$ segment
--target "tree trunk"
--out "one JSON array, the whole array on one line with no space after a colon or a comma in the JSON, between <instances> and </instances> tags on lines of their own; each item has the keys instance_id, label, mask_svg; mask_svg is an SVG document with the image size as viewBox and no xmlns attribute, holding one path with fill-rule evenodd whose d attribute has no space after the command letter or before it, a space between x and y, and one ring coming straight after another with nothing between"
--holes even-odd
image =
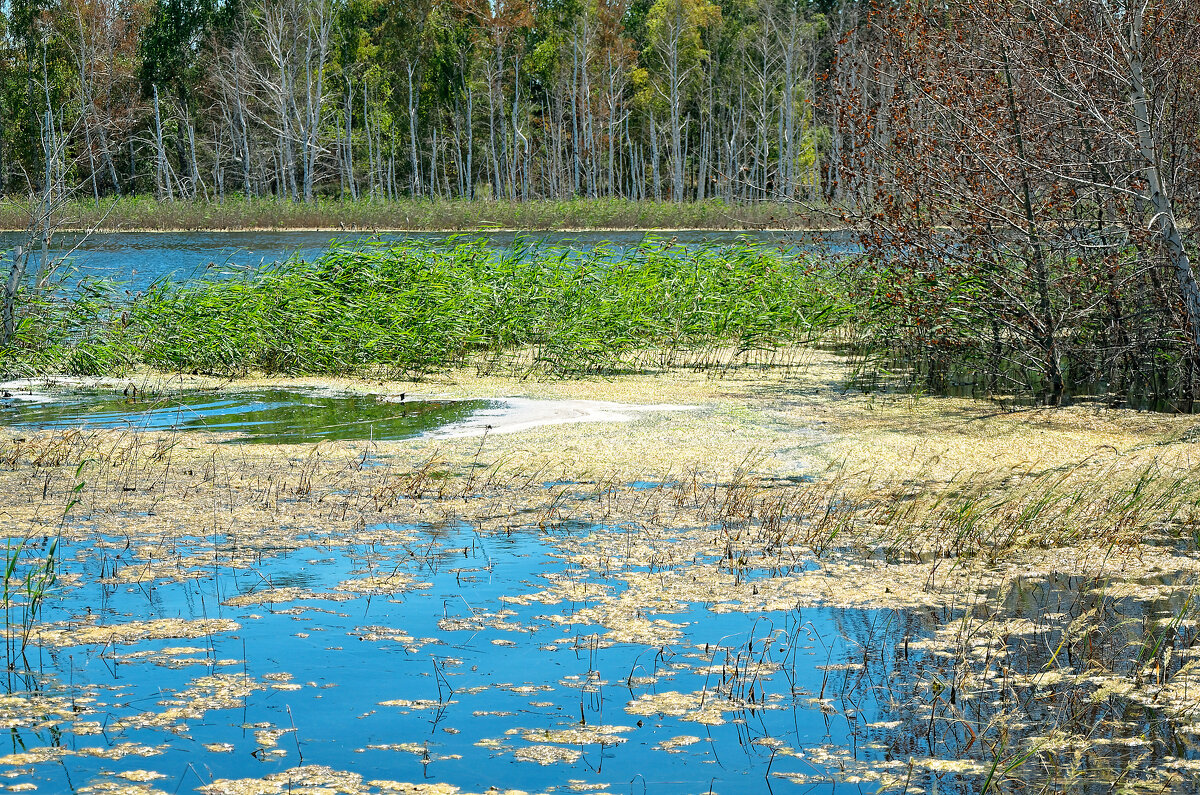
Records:
<instances>
[{"instance_id":1,"label":"tree trunk","mask_svg":"<svg viewBox=\"0 0 1200 795\"><path fill-rule=\"evenodd\" d=\"M416 197L422 195L422 180L417 148L417 111L419 99L415 92L414 85L414 74L416 67L415 63L411 62L407 64L408 110L409 134L411 169L411 196Z\"/></svg>"},{"instance_id":2,"label":"tree trunk","mask_svg":"<svg viewBox=\"0 0 1200 795\"><path fill-rule=\"evenodd\" d=\"M1193 346L1200 349L1200 290L1177 224L1172 201L1161 178L1159 167L1159 145L1151 127L1140 56L1140 33L1134 29L1135 46L1129 61L1130 75L1130 95L1139 147L1144 160L1143 173L1147 181L1150 204L1154 211L1153 224L1175 273L1186 308L1191 329ZM1134 24L1140 25L1140 16Z\"/></svg>"},{"instance_id":3,"label":"tree trunk","mask_svg":"<svg viewBox=\"0 0 1200 795\"><path fill-rule=\"evenodd\" d=\"M156 83L152 87L156 132L156 149L157 153L156 176L156 196L161 202L165 186L168 201L174 201L173 192L169 175L167 171L167 162L163 142L163 129L160 108L159 93Z\"/></svg>"},{"instance_id":4,"label":"tree trunk","mask_svg":"<svg viewBox=\"0 0 1200 795\"><path fill-rule=\"evenodd\" d=\"M2 311L2 324L0 324L0 349L6 348L11 342L15 335L16 327L16 301L25 272L27 260L27 255L21 246L16 246L13 251L13 260L5 286Z\"/></svg>"}]
</instances>

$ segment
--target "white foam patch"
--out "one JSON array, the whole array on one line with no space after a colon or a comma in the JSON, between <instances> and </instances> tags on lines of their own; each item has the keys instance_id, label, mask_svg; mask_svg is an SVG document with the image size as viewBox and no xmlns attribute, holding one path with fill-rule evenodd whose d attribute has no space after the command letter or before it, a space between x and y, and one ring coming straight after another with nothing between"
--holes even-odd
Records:
<instances>
[{"instance_id":1,"label":"white foam patch","mask_svg":"<svg viewBox=\"0 0 1200 795\"><path fill-rule=\"evenodd\" d=\"M15 402L13 401L36 403L51 402L56 398L51 394L34 390L34 382L28 379L21 379L16 381L0 382L0 400L7 402Z\"/></svg>"},{"instance_id":2,"label":"white foam patch","mask_svg":"<svg viewBox=\"0 0 1200 795\"><path fill-rule=\"evenodd\" d=\"M670 412L696 410L698 406L666 404L626 404L604 401L574 400L542 400L526 398L503 398L498 400L502 405L496 408L478 411L470 417L426 434L430 438L453 438L518 432L542 426L573 423L598 422L627 422L649 412Z\"/></svg>"}]
</instances>

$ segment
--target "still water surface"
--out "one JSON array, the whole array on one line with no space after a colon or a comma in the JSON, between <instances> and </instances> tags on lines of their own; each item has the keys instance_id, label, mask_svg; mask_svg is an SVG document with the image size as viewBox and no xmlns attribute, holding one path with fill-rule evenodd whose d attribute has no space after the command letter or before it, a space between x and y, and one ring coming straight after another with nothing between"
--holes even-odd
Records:
<instances>
[{"instance_id":1,"label":"still water surface","mask_svg":"<svg viewBox=\"0 0 1200 795\"><path fill-rule=\"evenodd\" d=\"M79 428L154 431L202 431L235 434L238 441L273 444L309 444L331 440L394 440L411 438L467 420L478 411L495 407L495 400L411 400L404 402L383 402L375 395L301 393L285 390L194 392L145 397L79 390L0 396L0 426L34 430Z\"/></svg>"},{"instance_id":2,"label":"still water surface","mask_svg":"<svg viewBox=\"0 0 1200 795\"><path fill-rule=\"evenodd\" d=\"M873 611L816 609L764 613L716 612L703 603L650 611L649 617L679 628L656 643L614 642L586 614L593 601L528 601L566 576L597 594L621 590L622 580L574 568L557 549L562 533L587 533L588 527L482 536L466 526L366 528L363 533L395 540L369 543L313 538L310 546L257 547L249 558L232 549L233 538L178 539L162 550L162 562L194 571L186 576L126 576L143 565L124 538L100 536L66 545L61 574L69 581L42 616L53 626L119 625L131 621L232 621L193 639L138 639L136 630L119 642L29 652L30 671L8 676L9 754L46 751L53 759L10 770L8 784L52 791L120 785L148 770L164 791L188 791L216 780L265 776L303 764L353 771L364 780L439 782L478 792L493 786L565 791L568 780L588 791L675 793L777 791L834 792L832 782L795 787L787 778L829 774L806 751L830 743L845 746L877 741L859 752L865 759L887 754L887 731L868 727L890 710L865 691L847 716L825 665L844 662L856 652L843 638L879 619ZM674 708L671 694L707 693L708 708ZM386 581L393 592L365 595L354 590L366 577ZM662 710L636 708L666 696ZM20 704L42 712L34 717L21 715Z\"/></svg>"},{"instance_id":3,"label":"still water surface","mask_svg":"<svg viewBox=\"0 0 1200 795\"><path fill-rule=\"evenodd\" d=\"M199 277L212 270L254 269L295 256L308 260L314 259L335 243L352 244L376 240L389 241L414 240L444 241L455 237L469 241L483 236L499 248L511 247L518 240L528 243L543 241L587 250L606 243L615 250L634 247L649 239L673 240L684 244L729 243L745 240L771 245L788 245L807 249L825 246L834 251L849 250L850 240L846 233L833 233L822 241L800 232L733 232L687 231L663 233L616 231L524 235L510 232L458 234L432 233L383 233L377 234L294 231L129 233L96 233L88 237L66 234L54 238L54 255L67 257L79 276L111 279L127 286L131 292L141 291L161 277L182 280ZM0 251L26 242L23 233L0 233Z\"/></svg>"}]
</instances>

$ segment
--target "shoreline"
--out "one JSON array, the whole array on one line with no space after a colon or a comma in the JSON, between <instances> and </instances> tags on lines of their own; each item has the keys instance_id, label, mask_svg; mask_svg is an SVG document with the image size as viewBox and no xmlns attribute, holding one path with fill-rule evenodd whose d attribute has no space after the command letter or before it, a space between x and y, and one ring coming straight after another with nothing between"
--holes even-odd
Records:
<instances>
[{"instance_id":1,"label":"shoreline","mask_svg":"<svg viewBox=\"0 0 1200 795\"><path fill-rule=\"evenodd\" d=\"M852 231L850 227L764 227L754 226L732 227L638 227L613 226L536 228L532 227L420 228L390 227L357 228L296 226L273 226L227 227L213 226L209 227L104 227L95 229L64 227L56 230L56 234L119 234L124 233L147 234L174 234L194 232L245 233L280 232L315 232L373 234L429 234L452 235L521 234L557 234L625 232L651 234L668 234L698 232L743 233L747 232L828 234ZM23 228L0 226L0 233L19 233L27 230Z\"/></svg>"},{"instance_id":2,"label":"shoreline","mask_svg":"<svg viewBox=\"0 0 1200 795\"><path fill-rule=\"evenodd\" d=\"M836 207L795 202L728 204L716 199L693 202L641 201L606 199L542 199L526 201L396 199L384 201L319 199L311 203L283 201L272 198L228 197L222 201L161 202L149 196L139 195L98 200L71 199L55 211L50 225L54 232L105 232L270 231L426 233L598 232L647 231L666 233L689 231L738 232L835 230L844 228L844 213ZM36 214L27 201L0 197L0 232L26 232Z\"/></svg>"},{"instance_id":3,"label":"shoreline","mask_svg":"<svg viewBox=\"0 0 1200 795\"><path fill-rule=\"evenodd\" d=\"M633 477L646 467L673 470L702 458L717 464L713 470L736 469L750 456L759 472L775 476L796 472L796 452L805 447L809 472L835 464L847 472L870 473L892 482L947 483L963 472L992 472L1022 469L1038 472L1115 457L1155 458L1163 466L1190 466L1195 416L1083 405L1051 408L1021 406L1007 411L980 397L913 397L907 394L845 391L851 366L844 354L820 348L798 347L791 366L764 369L752 366L731 370L717 377L682 366L664 371L538 380L511 374L481 374L471 365L434 373L420 379L254 374L238 378L166 372L143 367L119 376L42 375L4 382L8 391L81 389L155 395L210 391L232 393L275 390L373 396L385 403L400 394L450 400L494 399L570 404L608 402L653 415L609 423L543 424L530 431L489 437L490 443L528 454L537 449L548 455L569 439L576 457L591 443L600 442L605 452L590 451L575 461L603 468L614 467ZM378 442L393 447L458 447L474 451L479 437L428 437ZM689 437L692 445L664 446L628 434L634 426L642 433L654 428ZM823 438L816 445L810 431Z\"/></svg>"}]
</instances>

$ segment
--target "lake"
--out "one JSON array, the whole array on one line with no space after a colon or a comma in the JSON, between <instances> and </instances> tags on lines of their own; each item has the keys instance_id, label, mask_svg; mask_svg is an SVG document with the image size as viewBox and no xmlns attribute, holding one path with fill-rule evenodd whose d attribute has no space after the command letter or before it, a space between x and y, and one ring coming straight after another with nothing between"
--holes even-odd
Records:
<instances>
[{"instance_id":1,"label":"lake","mask_svg":"<svg viewBox=\"0 0 1200 795\"><path fill-rule=\"evenodd\" d=\"M798 246L807 249L824 245L809 232L730 232L690 231L668 232L614 231L524 235L512 232L483 232L463 234L427 233L345 233L302 231L192 232L137 232L97 233L92 235L62 234L55 237L52 248L56 256L67 256L79 275L110 279L125 284L131 292L141 291L158 278L185 280L216 270L254 269L295 256L312 260L336 243L351 244L368 241L475 239L483 236L498 247L510 247L518 238L588 249L607 243L617 251L639 245L650 237L692 245L750 240L768 245ZM834 251L847 251L853 246L848 232L829 233L824 244ZM28 240L22 232L0 232L0 247L10 250Z\"/></svg>"},{"instance_id":2,"label":"lake","mask_svg":"<svg viewBox=\"0 0 1200 795\"><path fill-rule=\"evenodd\" d=\"M62 573L78 580L49 605L36 641L46 644L59 628L75 634L59 650L28 649L35 670L13 678L5 704L14 754L32 755L8 782L49 791L126 785L143 774L167 791L211 785L214 792L274 792L235 782L309 766L316 779L442 783L477 792L496 784L543 792L575 783L577 791L729 793L774 788L834 792L823 765L809 760L811 749L863 742L862 758L884 761L892 740L890 708L854 682L854 645L845 639L881 622L880 611L811 609L750 613L702 604L659 606L643 630L626 639L597 622L597 609L619 598L626 586L619 574L582 571L570 558L589 547L592 527L490 536L461 525L430 527L382 525L363 528L361 540L275 536L248 560L232 539L175 539L158 577L139 574L144 562L118 537L98 536L63 545ZM205 557L213 564L190 571L188 561Z\"/></svg>"}]
</instances>

